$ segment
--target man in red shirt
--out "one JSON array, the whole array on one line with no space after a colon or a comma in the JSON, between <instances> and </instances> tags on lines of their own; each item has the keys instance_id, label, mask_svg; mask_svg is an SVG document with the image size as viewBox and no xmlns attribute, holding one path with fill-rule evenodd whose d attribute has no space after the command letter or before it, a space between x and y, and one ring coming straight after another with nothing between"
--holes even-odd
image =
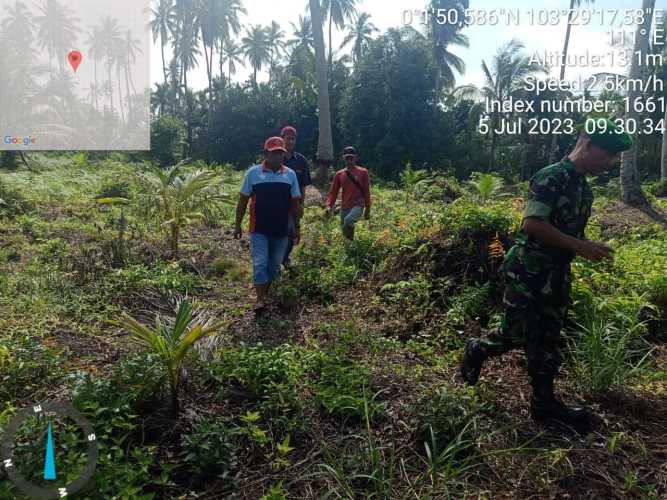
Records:
<instances>
[{"instance_id":1,"label":"man in red shirt","mask_svg":"<svg viewBox=\"0 0 667 500\"><path fill-rule=\"evenodd\" d=\"M355 147L345 147L343 153L343 158L347 167L336 172L327 200L327 209L330 217L333 212L333 208L338 197L338 193L342 188L341 222L343 235L350 240L354 240L354 226L363 214L366 220L370 219L371 200L369 175L366 169L356 165L357 157Z\"/></svg>"}]
</instances>

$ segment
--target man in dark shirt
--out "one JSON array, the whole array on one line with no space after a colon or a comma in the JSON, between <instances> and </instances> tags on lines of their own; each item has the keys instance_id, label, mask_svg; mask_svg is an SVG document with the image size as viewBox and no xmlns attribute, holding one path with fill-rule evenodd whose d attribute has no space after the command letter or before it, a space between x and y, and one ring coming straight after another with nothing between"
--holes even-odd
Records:
<instances>
[{"instance_id":1,"label":"man in dark shirt","mask_svg":"<svg viewBox=\"0 0 667 500\"><path fill-rule=\"evenodd\" d=\"M286 126L281 130L281 135L284 141L286 150L284 165L294 171L297 177L301 194L299 202L300 218L303 214L306 187L312 184L309 167L307 160L303 155L295 151L297 139L297 130L292 126ZM291 252L294 246L298 241L293 238L289 238L287 248L283 262L283 266L288 266ZM294 218L289 218L290 230L295 228Z\"/></svg>"}]
</instances>

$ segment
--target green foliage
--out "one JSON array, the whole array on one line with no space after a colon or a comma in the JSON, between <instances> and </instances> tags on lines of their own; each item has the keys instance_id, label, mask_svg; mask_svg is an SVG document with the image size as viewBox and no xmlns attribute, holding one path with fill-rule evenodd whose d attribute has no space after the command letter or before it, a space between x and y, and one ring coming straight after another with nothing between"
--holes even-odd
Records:
<instances>
[{"instance_id":1,"label":"green foliage","mask_svg":"<svg viewBox=\"0 0 667 500\"><path fill-rule=\"evenodd\" d=\"M253 347L242 346L237 349L227 349L218 354L218 360L207 367L209 375L217 385L224 387L235 384L244 388L252 402L264 417L274 420L280 429L288 432L301 427L302 406L297 391L297 383L303 371L292 348L286 345L269 350L260 344Z\"/></svg>"},{"instance_id":2,"label":"green foliage","mask_svg":"<svg viewBox=\"0 0 667 500\"><path fill-rule=\"evenodd\" d=\"M323 356L317 360L313 370L319 377L314 388L315 398L320 403L327 414L343 420L361 421L365 414L372 420L380 416L384 410L382 405L373 399L367 400L366 395L371 386L371 379L369 370L362 366L345 360L337 356Z\"/></svg>"},{"instance_id":3,"label":"green foliage","mask_svg":"<svg viewBox=\"0 0 667 500\"><path fill-rule=\"evenodd\" d=\"M450 203L464 195L464 190L459 181L453 177L447 177L439 175L433 175L422 180L417 183L414 192L416 197L423 202L441 202Z\"/></svg>"},{"instance_id":4,"label":"green foliage","mask_svg":"<svg viewBox=\"0 0 667 500\"><path fill-rule=\"evenodd\" d=\"M119 293L124 294L129 292L144 293L148 289L154 288L166 294L174 293L185 294L195 289L197 285L196 277L192 274L185 271L176 263L167 263L158 260L150 267L140 264L132 265L116 270L108 276L110 284L117 288Z\"/></svg>"},{"instance_id":5,"label":"green foliage","mask_svg":"<svg viewBox=\"0 0 667 500\"><path fill-rule=\"evenodd\" d=\"M482 235L493 237L497 232L501 235L511 234L517 230L520 224L521 218L508 206L500 203L483 206L465 199L461 198L444 208L440 221L445 235L460 239Z\"/></svg>"},{"instance_id":6,"label":"green foliage","mask_svg":"<svg viewBox=\"0 0 667 500\"><path fill-rule=\"evenodd\" d=\"M158 355L168 375L172 405L175 412L179 410L178 394L180 383L182 367L186 357L194 345L201 339L218 332L223 327L223 323L216 320L206 312L195 308L185 299L178 304L175 318L156 316L154 329L149 328L126 314L116 323L127 331L132 337L136 341L145 348Z\"/></svg>"},{"instance_id":7,"label":"green foliage","mask_svg":"<svg viewBox=\"0 0 667 500\"><path fill-rule=\"evenodd\" d=\"M155 119L151 124L151 151L154 157L162 167L178 163L183 157L186 131L184 123L179 118L169 115L164 114Z\"/></svg>"},{"instance_id":8,"label":"green foliage","mask_svg":"<svg viewBox=\"0 0 667 500\"><path fill-rule=\"evenodd\" d=\"M426 172L422 170L414 170L410 162L408 162L404 170L400 174L400 179L404 189L406 193L406 200L410 198L414 193L416 187L418 183L426 178Z\"/></svg>"},{"instance_id":9,"label":"green foliage","mask_svg":"<svg viewBox=\"0 0 667 500\"><path fill-rule=\"evenodd\" d=\"M34 209L34 205L24 197L22 193L18 189L11 187L0 181L0 216L12 216L12 217L28 213Z\"/></svg>"},{"instance_id":10,"label":"green foliage","mask_svg":"<svg viewBox=\"0 0 667 500\"><path fill-rule=\"evenodd\" d=\"M491 297L491 282L482 284L468 285L461 290L451 301L447 315L448 320L457 325L463 325L468 321L476 319L488 309L488 304Z\"/></svg>"},{"instance_id":11,"label":"green foliage","mask_svg":"<svg viewBox=\"0 0 667 500\"><path fill-rule=\"evenodd\" d=\"M40 338L35 335L26 334L22 333L18 335L4 336L1 341L3 345L0 351L0 401L10 402L43 395L48 388L48 384L57 377L62 357L57 350L42 344Z\"/></svg>"},{"instance_id":12,"label":"green foliage","mask_svg":"<svg viewBox=\"0 0 667 500\"><path fill-rule=\"evenodd\" d=\"M404 280L393 283L388 283L383 286L379 293L384 303L389 305L403 316L417 322L423 321L431 314L432 300L431 296L432 290L432 283L428 276L419 274L409 280Z\"/></svg>"},{"instance_id":13,"label":"green foliage","mask_svg":"<svg viewBox=\"0 0 667 500\"><path fill-rule=\"evenodd\" d=\"M420 448L424 445L432 457L440 455L449 448L451 444L463 441L474 442L480 433L478 422L484 407L477 393L471 387L461 388L448 385L443 385L429 388L419 401L419 420L417 428L417 438Z\"/></svg>"},{"instance_id":14,"label":"green foliage","mask_svg":"<svg viewBox=\"0 0 667 500\"><path fill-rule=\"evenodd\" d=\"M236 447L233 441L234 431L229 428L223 419L219 418L205 419L194 423L190 431L182 436L182 445L183 460L189 465L189 469L193 474L196 481L200 483L208 482L216 478L228 483L233 484L232 474L237 464L236 453Z\"/></svg>"},{"instance_id":15,"label":"green foliage","mask_svg":"<svg viewBox=\"0 0 667 500\"><path fill-rule=\"evenodd\" d=\"M468 183L473 191L473 199L481 204L485 204L498 196L504 185L503 179L493 174L476 172L471 175L471 179Z\"/></svg>"},{"instance_id":16,"label":"green foliage","mask_svg":"<svg viewBox=\"0 0 667 500\"><path fill-rule=\"evenodd\" d=\"M623 386L646 370L651 349L643 337L646 332L646 321L641 320L641 312L651 306L646 300L646 296L631 293L627 296L601 297L594 295L592 291L581 283L575 289L575 303L578 325L570 338L570 353L573 378L582 390L588 393L595 394L617 387Z\"/></svg>"}]
</instances>

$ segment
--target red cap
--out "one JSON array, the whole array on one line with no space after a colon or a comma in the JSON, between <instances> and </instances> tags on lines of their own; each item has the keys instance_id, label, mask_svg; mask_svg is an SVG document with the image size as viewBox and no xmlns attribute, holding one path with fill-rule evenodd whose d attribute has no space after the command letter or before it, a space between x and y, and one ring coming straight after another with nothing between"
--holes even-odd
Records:
<instances>
[{"instance_id":1,"label":"red cap","mask_svg":"<svg viewBox=\"0 0 667 500\"><path fill-rule=\"evenodd\" d=\"M272 151L281 150L284 152L288 152L285 148L283 139L280 137L270 137L265 143L264 150L268 152Z\"/></svg>"},{"instance_id":2,"label":"red cap","mask_svg":"<svg viewBox=\"0 0 667 500\"><path fill-rule=\"evenodd\" d=\"M295 136L297 136L297 131L295 127L291 126L285 126L281 131L281 135L283 136L287 134L288 132L294 135Z\"/></svg>"}]
</instances>

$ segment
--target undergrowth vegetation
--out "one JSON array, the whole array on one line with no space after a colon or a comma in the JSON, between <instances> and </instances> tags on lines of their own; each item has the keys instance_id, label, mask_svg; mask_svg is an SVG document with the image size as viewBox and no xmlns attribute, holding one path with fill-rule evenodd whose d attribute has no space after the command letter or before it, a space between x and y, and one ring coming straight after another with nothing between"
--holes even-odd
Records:
<instances>
[{"instance_id":1,"label":"undergrowth vegetation","mask_svg":"<svg viewBox=\"0 0 667 500\"><path fill-rule=\"evenodd\" d=\"M242 175L227 165L184 164L163 172L115 154L105 157L43 154L41 171L2 172L0 194L0 437L11 417L22 407L50 398L69 400L92 421L99 439L100 463L82 498L178 498L188 493L251 498L323 497L436 498L472 496L548 496L589 494L658 497L666 493L667 482L658 465L665 393L665 343L667 339L667 232L660 225L644 224L606 238L608 221L597 214L611 205L614 187L599 188L588 237L606 240L615 250L613 263L574 262L573 304L563 339L563 387L567 398L587 401L602 418L594 434L561 438L561 433L534 426L525 413L527 387L520 352L487 369L478 388L462 387L455 375L464 340L500 323L503 287L498 270L519 229L523 200L498 179L479 175L470 183L409 169L402 175L403 190L375 185L373 220L358 223L355 242L343 239L337 218L328 219L316 203L306 204L302 243L293 252L293 264L274 289L279 304L266 318L252 319L248 245L232 239L233 204ZM9 481L0 481L0 498L18 494ZM579 480L590 476L600 478L592 486ZM648 186L658 196L660 186ZM161 194L172 189L169 201Z\"/></svg>"}]
</instances>

